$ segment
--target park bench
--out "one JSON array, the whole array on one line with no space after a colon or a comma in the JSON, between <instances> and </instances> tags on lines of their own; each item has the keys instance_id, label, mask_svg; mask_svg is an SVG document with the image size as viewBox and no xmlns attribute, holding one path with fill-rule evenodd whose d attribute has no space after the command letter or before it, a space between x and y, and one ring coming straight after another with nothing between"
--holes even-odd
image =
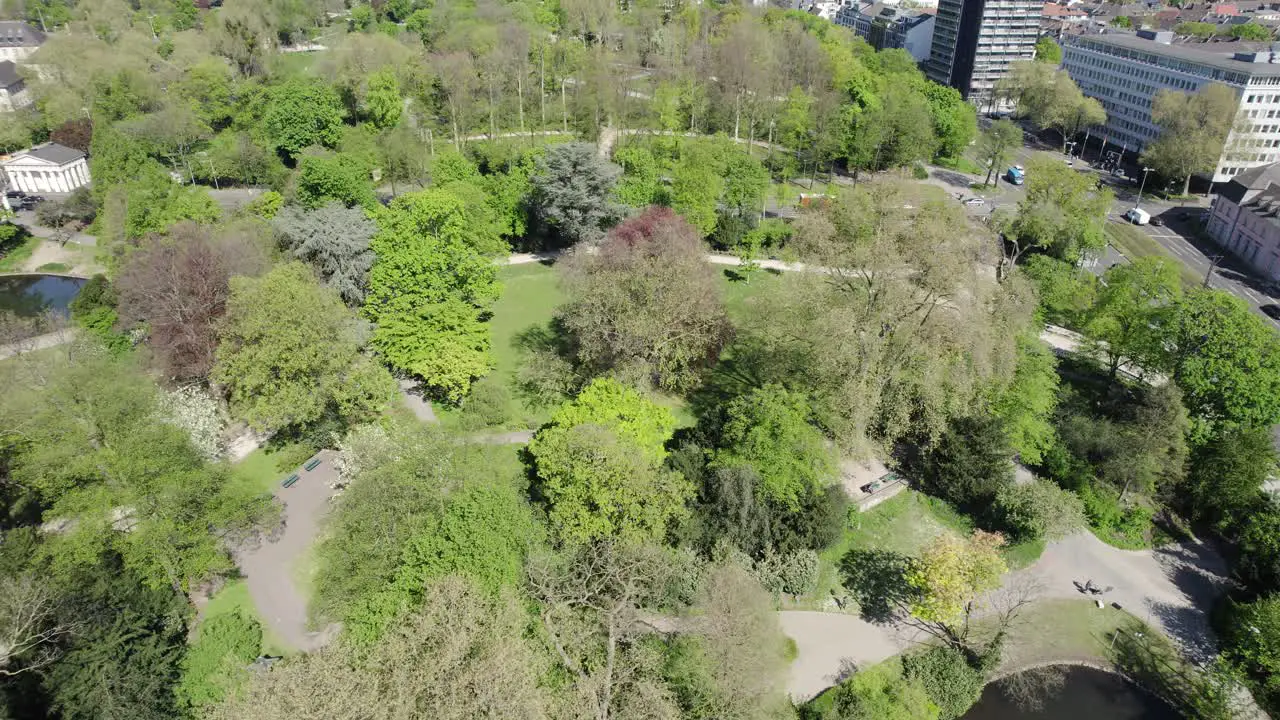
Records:
<instances>
[{"instance_id":1,"label":"park bench","mask_svg":"<svg viewBox=\"0 0 1280 720\"><path fill-rule=\"evenodd\" d=\"M299 479L299 475L295 473L287 478L282 484L283 487L286 488L292 487Z\"/></svg>"},{"instance_id":2,"label":"park bench","mask_svg":"<svg viewBox=\"0 0 1280 720\"><path fill-rule=\"evenodd\" d=\"M322 461L320 458L316 457L311 460L305 464L304 469L307 471L311 471L320 465Z\"/></svg>"}]
</instances>

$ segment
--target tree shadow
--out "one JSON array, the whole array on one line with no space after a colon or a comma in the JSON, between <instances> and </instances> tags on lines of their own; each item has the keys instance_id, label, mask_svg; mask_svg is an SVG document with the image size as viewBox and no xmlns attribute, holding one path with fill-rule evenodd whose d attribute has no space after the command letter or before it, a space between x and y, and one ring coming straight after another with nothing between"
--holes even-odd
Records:
<instances>
[{"instance_id":1,"label":"tree shadow","mask_svg":"<svg viewBox=\"0 0 1280 720\"><path fill-rule=\"evenodd\" d=\"M853 549L844 555L839 565L845 587L858 602L861 616L866 621L879 624L891 623L898 615L898 608L911 601L915 593L905 578L911 565L911 558L896 552L878 549L869 550Z\"/></svg>"},{"instance_id":2,"label":"tree shadow","mask_svg":"<svg viewBox=\"0 0 1280 720\"><path fill-rule=\"evenodd\" d=\"M526 406L541 408L555 406L574 393L581 387L582 379L577 372L573 360L575 349L572 337L559 318L554 318L545 324L533 325L519 332L514 336L513 343L520 358L520 370L516 375L514 385L515 393Z\"/></svg>"}]
</instances>

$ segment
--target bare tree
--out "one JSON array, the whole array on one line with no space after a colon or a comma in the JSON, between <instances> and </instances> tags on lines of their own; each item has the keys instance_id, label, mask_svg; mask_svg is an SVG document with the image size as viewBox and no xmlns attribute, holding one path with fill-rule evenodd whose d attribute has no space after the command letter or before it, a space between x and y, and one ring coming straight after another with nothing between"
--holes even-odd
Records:
<instances>
[{"instance_id":1,"label":"bare tree","mask_svg":"<svg viewBox=\"0 0 1280 720\"><path fill-rule=\"evenodd\" d=\"M615 542L599 542L563 554L532 557L526 570L531 593L542 603L541 616L548 640L561 664L575 679L575 684L590 716L602 720L628 715L655 717L678 715L653 665L654 659L634 642L647 632L639 621L639 609L657 600L668 579L670 564L661 550L649 547L629 547Z\"/></svg>"},{"instance_id":2,"label":"bare tree","mask_svg":"<svg viewBox=\"0 0 1280 720\"><path fill-rule=\"evenodd\" d=\"M48 665L60 656L56 641L74 631L73 625L58 618L59 598L49 587L28 573L16 576L0 578L0 675L12 676Z\"/></svg>"}]
</instances>

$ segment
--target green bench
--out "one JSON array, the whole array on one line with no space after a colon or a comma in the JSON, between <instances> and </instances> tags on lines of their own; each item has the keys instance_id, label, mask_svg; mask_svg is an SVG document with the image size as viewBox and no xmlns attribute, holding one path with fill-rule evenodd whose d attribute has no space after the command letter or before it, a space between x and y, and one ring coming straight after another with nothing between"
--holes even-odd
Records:
<instances>
[{"instance_id":1,"label":"green bench","mask_svg":"<svg viewBox=\"0 0 1280 720\"><path fill-rule=\"evenodd\" d=\"M292 487L299 479L299 475L295 473L282 482L282 487L287 488Z\"/></svg>"},{"instance_id":2,"label":"green bench","mask_svg":"<svg viewBox=\"0 0 1280 720\"><path fill-rule=\"evenodd\" d=\"M311 460L305 464L304 469L307 471L311 471L320 465L322 461L320 458L316 457Z\"/></svg>"}]
</instances>

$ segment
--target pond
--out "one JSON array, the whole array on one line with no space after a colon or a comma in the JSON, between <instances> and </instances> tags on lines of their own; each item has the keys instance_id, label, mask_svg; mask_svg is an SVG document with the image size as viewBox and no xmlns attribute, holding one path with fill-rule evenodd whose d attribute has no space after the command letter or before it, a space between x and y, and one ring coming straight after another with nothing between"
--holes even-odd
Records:
<instances>
[{"instance_id":1,"label":"pond","mask_svg":"<svg viewBox=\"0 0 1280 720\"><path fill-rule=\"evenodd\" d=\"M1084 667L1065 668L1065 682L1053 696L1047 699L1039 710L1028 711L1009 698L1000 683L988 685L978 703L960 720L1117 720L1183 720L1182 716L1156 697L1147 693L1118 675Z\"/></svg>"},{"instance_id":2,"label":"pond","mask_svg":"<svg viewBox=\"0 0 1280 720\"><path fill-rule=\"evenodd\" d=\"M37 317L50 311L67 316L69 304L87 280L79 278L34 274L17 275L0 276L0 313L12 312L22 317Z\"/></svg>"}]
</instances>

